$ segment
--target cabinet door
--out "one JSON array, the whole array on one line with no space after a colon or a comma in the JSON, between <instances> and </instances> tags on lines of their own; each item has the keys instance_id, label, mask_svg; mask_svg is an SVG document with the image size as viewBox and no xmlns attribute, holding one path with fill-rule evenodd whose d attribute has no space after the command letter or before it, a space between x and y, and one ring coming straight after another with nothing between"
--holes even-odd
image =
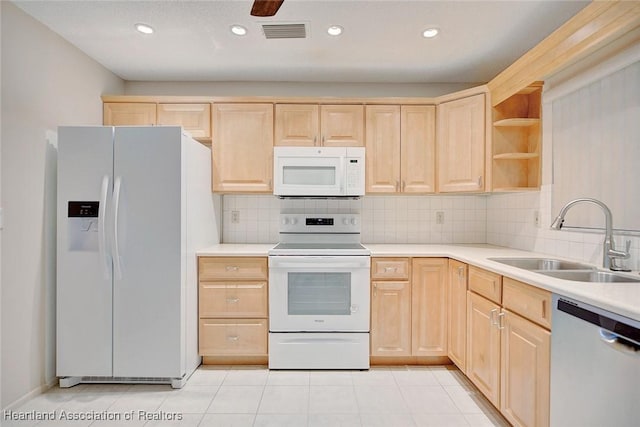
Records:
<instances>
[{"instance_id":1,"label":"cabinet door","mask_svg":"<svg viewBox=\"0 0 640 427\"><path fill-rule=\"evenodd\" d=\"M366 193L391 193L400 191L400 159L401 155L400 132L401 125L400 114L400 106L394 105L376 105L366 107Z\"/></svg>"},{"instance_id":2,"label":"cabinet door","mask_svg":"<svg viewBox=\"0 0 640 427\"><path fill-rule=\"evenodd\" d=\"M448 260L444 258L414 258L412 264L412 305L411 309L412 325L412 356L447 356L447 328Z\"/></svg>"},{"instance_id":3,"label":"cabinet door","mask_svg":"<svg viewBox=\"0 0 640 427\"><path fill-rule=\"evenodd\" d=\"M103 103L103 124L110 126L144 126L156 124L156 103Z\"/></svg>"},{"instance_id":4,"label":"cabinet door","mask_svg":"<svg viewBox=\"0 0 640 427\"><path fill-rule=\"evenodd\" d=\"M534 324L504 309L504 316L502 320L501 381L501 403L500 410L510 423L515 426L538 427L549 426L550 347L550 332L539 326Z\"/></svg>"},{"instance_id":5,"label":"cabinet door","mask_svg":"<svg viewBox=\"0 0 640 427\"><path fill-rule=\"evenodd\" d=\"M207 103L203 104L158 104L157 109L157 121L158 125L177 125L181 126L194 138L202 138L207 139L211 137L211 105Z\"/></svg>"},{"instance_id":6,"label":"cabinet door","mask_svg":"<svg viewBox=\"0 0 640 427\"><path fill-rule=\"evenodd\" d=\"M364 146L364 107L361 105L321 105L321 129L322 145L327 146L345 147L346 146Z\"/></svg>"},{"instance_id":7,"label":"cabinet door","mask_svg":"<svg viewBox=\"0 0 640 427\"><path fill-rule=\"evenodd\" d=\"M401 106L401 167L401 188L403 192L412 193L428 193L435 192L435 106Z\"/></svg>"},{"instance_id":8,"label":"cabinet door","mask_svg":"<svg viewBox=\"0 0 640 427\"><path fill-rule=\"evenodd\" d=\"M458 367L461 371L466 372L466 324L467 312L466 308L467 302L467 265L458 261L451 259L449 262L449 295L448 336L448 356Z\"/></svg>"},{"instance_id":9,"label":"cabinet door","mask_svg":"<svg viewBox=\"0 0 640 427\"><path fill-rule=\"evenodd\" d=\"M438 191L445 192L483 191L484 187L485 141L485 94L479 94L469 97L443 103L438 106Z\"/></svg>"},{"instance_id":10,"label":"cabinet door","mask_svg":"<svg viewBox=\"0 0 640 427\"><path fill-rule=\"evenodd\" d=\"M272 193L273 147L273 104L213 104L213 122L214 134L212 144L213 167L212 172L213 192L239 192Z\"/></svg>"},{"instance_id":11,"label":"cabinet door","mask_svg":"<svg viewBox=\"0 0 640 427\"><path fill-rule=\"evenodd\" d=\"M500 329L491 321L497 319L500 310L500 306L474 293L469 291L467 302L467 320L468 324L467 335L467 366L466 375L495 406L499 408L500 389Z\"/></svg>"},{"instance_id":12,"label":"cabinet door","mask_svg":"<svg viewBox=\"0 0 640 427\"><path fill-rule=\"evenodd\" d=\"M411 290L409 282L372 282L371 315L371 356L411 356Z\"/></svg>"},{"instance_id":13,"label":"cabinet door","mask_svg":"<svg viewBox=\"0 0 640 427\"><path fill-rule=\"evenodd\" d=\"M276 104L275 109L275 136L274 145L279 146L312 146L319 145L319 105L295 104Z\"/></svg>"}]
</instances>

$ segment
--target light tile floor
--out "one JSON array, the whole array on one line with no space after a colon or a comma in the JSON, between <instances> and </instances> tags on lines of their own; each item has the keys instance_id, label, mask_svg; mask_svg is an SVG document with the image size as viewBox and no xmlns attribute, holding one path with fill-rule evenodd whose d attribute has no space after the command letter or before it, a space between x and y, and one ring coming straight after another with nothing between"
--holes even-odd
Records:
<instances>
[{"instance_id":1,"label":"light tile floor","mask_svg":"<svg viewBox=\"0 0 640 427\"><path fill-rule=\"evenodd\" d=\"M110 385L84 384L68 389L55 388L30 400L14 411L18 413L55 413L55 421L10 421L3 413L0 423L3 427L95 426L178 426L182 427L265 426L283 427L358 426L409 427L429 426L442 427L455 426L476 427L509 425L496 410L458 370L449 366L419 367L377 367L367 371L270 371L263 367L221 367L203 366L196 371L183 389L173 390L169 386L153 385ZM63 414L67 417L108 416L117 417L120 421L87 419L62 420Z\"/></svg>"}]
</instances>

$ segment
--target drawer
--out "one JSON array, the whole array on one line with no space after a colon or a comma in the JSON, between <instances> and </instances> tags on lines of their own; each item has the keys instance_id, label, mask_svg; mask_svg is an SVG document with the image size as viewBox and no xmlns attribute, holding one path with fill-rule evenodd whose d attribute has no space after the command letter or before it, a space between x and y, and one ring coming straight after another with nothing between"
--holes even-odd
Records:
<instances>
[{"instance_id":1,"label":"drawer","mask_svg":"<svg viewBox=\"0 0 640 427\"><path fill-rule=\"evenodd\" d=\"M214 280L268 280L267 257L199 257L199 281Z\"/></svg>"},{"instance_id":2,"label":"drawer","mask_svg":"<svg viewBox=\"0 0 640 427\"><path fill-rule=\"evenodd\" d=\"M267 318L267 282L219 282L201 281L199 285L199 318L226 317L248 317Z\"/></svg>"},{"instance_id":3,"label":"drawer","mask_svg":"<svg viewBox=\"0 0 640 427\"><path fill-rule=\"evenodd\" d=\"M409 258L373 258L371 262L372 267L371 274L371 279L383 280L387 279L398 280L408 280L410 273L410 265Z\"/></svg>"},{"instance_id":4,"label":"drawer","mask_svg":"<svg viewBox=\"0 0 640 427\"><path fill-rule=\"evenodd\" d=\"M503 280L503 306L508 309L548 329L551 329L551 293L545 290L505 277Z\"/></svg>"},{"instance_id":5,"label":"drawer","mask_svg":"<svg viewBox=\"0 0 640 427\"><path fill-rule=\"evenodd\" d=\"M498 304L501 304L502 290L502 276L498 274L472 266L469 266L468 281L468 286L470 290Z\"/></svg>"},{"instance_id":6,"label":"drawer","mask_svg":"<svg viewBox=\"0 0 640 427\"><path fill-rule=\"evenodd\" d=\"M267 338L268 328L266 319L200 319L199 326L199 354L203 356L216 356L245 355L262 356L267 355Z\"/></svg>"}]
</instances>

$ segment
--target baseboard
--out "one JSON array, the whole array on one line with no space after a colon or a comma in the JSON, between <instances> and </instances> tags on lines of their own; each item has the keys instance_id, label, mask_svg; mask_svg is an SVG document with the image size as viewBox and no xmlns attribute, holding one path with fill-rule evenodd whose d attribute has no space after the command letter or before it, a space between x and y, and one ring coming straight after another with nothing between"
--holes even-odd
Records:
<instances>
[{"instance_id":1,"label":"baseboard","mask_svg":"<svg viewBox=\"0 0 640 427\"><path fill-rule=\"evenodd\" d=\"M53 377L44 384L37 387L32 390L8 405L1 410L8 411L15 410L21 406L28 401L39 395L44 393L50 389L58 384L58 377Z\"/></svg>"}]
</instances>

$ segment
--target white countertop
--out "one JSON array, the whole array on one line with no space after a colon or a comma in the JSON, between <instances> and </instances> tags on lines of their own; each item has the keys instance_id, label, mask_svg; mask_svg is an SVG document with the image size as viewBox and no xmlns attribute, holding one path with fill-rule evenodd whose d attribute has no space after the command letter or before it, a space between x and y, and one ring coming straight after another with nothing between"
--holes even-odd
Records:
<instances>
[{"instance_id":1,"label":"white countertop","mask_svg":"<svg viewBox=\"0 0 640 427\"><path fill-rule=\"evenodd\" d=\"M489 260L493 257L538 257L559 258L551 255L482 244L468 245L393 244L364 244L374 257L448 257L492 271L530 284L619 314L640 321L640 283L596 283L578 282L559 279ZM267 256L268 251L276 244L220 244L197 251L197 256ZM640 279L638 272L626 273Z\"/></svg>"}]
</instances>

